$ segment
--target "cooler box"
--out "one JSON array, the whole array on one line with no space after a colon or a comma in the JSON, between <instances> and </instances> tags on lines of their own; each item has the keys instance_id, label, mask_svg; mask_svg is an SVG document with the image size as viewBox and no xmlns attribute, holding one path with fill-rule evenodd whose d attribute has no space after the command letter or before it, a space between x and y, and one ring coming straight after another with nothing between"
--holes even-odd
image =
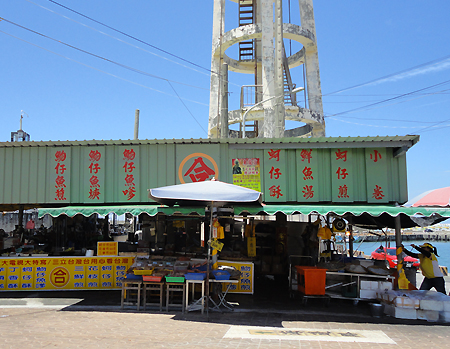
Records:
<instances>
[{"instance_id":1,"label":"cooler box","mask_svg":"<svg viewBox=\"0 0 450 349\"><path fill-rule=\"evenodd\" d=\"M301 292L305 295L325 295L326 275L326 270L328 269L323 269L312 266L295 266L297 271L298 289Z\"/></svg>"}]
</instances>

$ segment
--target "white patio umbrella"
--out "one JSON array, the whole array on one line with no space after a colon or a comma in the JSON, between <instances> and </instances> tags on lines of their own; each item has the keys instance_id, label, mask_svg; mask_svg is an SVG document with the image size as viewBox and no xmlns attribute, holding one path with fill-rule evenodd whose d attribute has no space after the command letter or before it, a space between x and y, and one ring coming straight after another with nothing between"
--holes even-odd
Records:
<instances>
[{"instance_id":1,"label":"white patio umbrella","mask_svg":"<svg viewBox=\"0 0 450 349\"><path fill-rule=\"evenodd\" d=\"M210 206L210 218L209 242L211 242L212 217L213 207L228 205L245 203L250 204L262 204L262 193L254 190L223 182L215 180L189 183L161 187L148 190L148 197L159 203L171 206L176 204L180 205L199 206ZM210 245L208 245L207 271L206 286L207 293L206 297L207 303L207 314L208 312L209 288L209 274L210 252Z\"/></svg>"},{"instance_id":2,"label":"white patio umbrella","mask_svg":"<svg viewBox=\"0 0 450 349\"><path fill-rule=\"evenodd\" d=\"M246 203L257 203L261 204L262 197L262 193L254 190L239 186L215 180L207 181L197 182L174 185L151 189L148 190L148 197L159 203L171 206L176 204L180 205L199 206L209 205L213 202L215 207L229 204Z\"/></svg>"}]
</instances>

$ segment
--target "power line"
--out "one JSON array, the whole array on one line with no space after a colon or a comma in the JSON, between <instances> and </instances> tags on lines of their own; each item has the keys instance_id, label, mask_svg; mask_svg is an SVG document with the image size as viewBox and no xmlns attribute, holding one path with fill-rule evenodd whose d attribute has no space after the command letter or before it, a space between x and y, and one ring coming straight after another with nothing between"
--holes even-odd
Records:
<instances>
[{"instance_id":1,"label":"power line","mask_svg":"<svg viewBox=\"0 0 450 349\"><path fill-rule=\"evenodd\" d=\"M439 122L437 122L433 125L432 125L425 127L418 131L419 132L424 132L424 130L427 130L431 128L436 127L441 124L446 122L450 121L450 118Z\"/></svg>"},{"instance_id":2,"label":"power line","mask_svg":"<svg viewBox=\"0 0 450 349\"><path fill-rule=\"evenodd\" d=\"M326 94L323 96L328 96L334 94L353 89L383 81L384 80L395 77L395 76L403 74L407 72L413 71L417 69L436 64L437 63L445 61L449 59L450 59L450 55L448 55L441 58L437 59L418 65L411 68L406 69L399 72L394 73L363 83L359 84L346 88Z\"/></svg>"},{"instance_id":3,"label":"power line","mask_svg":"<svg viewBox=\"0 0 450 349\"><path fill-rule=\"evenodd\" d=\"M389 101L394 100L410 95L414 94L418 92L422 91L435 87L449 83L450 83L450 80L446 80L446 81L436 84L420 89L410 92L394 97L377 102L364 106L356 108L346 111L330 115L330 116L327 117L334 116L338 116L349 113L368 108L369 107L381 104Z\"/></svg>"},{"instance_id":4,"label":"power line","mask_svg":"<svg viewBox=\"0 0 450 349\"><path fill-rule=\"evenodd\" d=\"M402 95L397 93L395 94L391 93L393 94L367 94L349 95L344 95L340 94L337 96L332 96L326 95L326 97L372 97L391 96L398 96ZM424 93L424 95L435 94L450 94L450 93L446 92L442 92L448 90L442 90L444 91L440 91L432 93ZM330 103L332 102L328 102L326 103ZM343 102L341 103L345 103L347 102ZM416 94L419 95L421 94Z\"/></svg>"},{"instance_id":5,"label":"power line","mask_svg":"<svg viewBox=\"0 0 450 349\"><path fill-rule=\"evenodd\" d=\"M43 6L39 4L37 4L30 0L25 0L32 4L64 18L85 27L97 32L108 37L130 46L160 58L181 66L185 68L190 69L196 72L210 76L209 74L198 70L170 59L157 54L140 47L132 44L113 36L85 24L68 17L50 9Z\"/></svg>"},{"instance_id":6,"label":"power line","mask_svg":"<svg viewBox=\"0 0 450 349\"><path fill-rule=\"evenodd\" d=\"M56 42L76 50L94 57L108 62L117 65L121 67L143 75L151 77L158 79L175 83L198 89L209 90L205 88L184 83L167 79L132 67L122 64L99 55L90 52L56 39L21 25L3 18L4 21L19 27L33 33Z\"/></svg>"},{"instance_id":7,"label":"power line","mask_svg":"<svg viewBox=\"0 0 450 349\"><path fill-rule=\"evenodd\" d=\"M442 91L446 91L450 90L448 89L440 91L431 93L423 94L419 94L419 96L415 98L408 99L403 101L400 101L386 105L376 107L372 108L367 108L364 110L371 110L385 107L407 102L412 100L416 100L428 96L436 94L440 94ZM339 117L347 118L358 119L362 119L369 120L370 118L355 117L347 116L341 116ZM389 121L393 119L386 119L372 118L372 120L385 120ZM405 120L395 120L393 121L413 122L417 122L415 121L409 120L411 121ZM330 117L334 115L327 115L329 116L324 116L326 117Z\"/></svg>"},{"instance_id":8,"label":"power line","mask_svg":"<svg viewBox=\"0 0 450 349\"><path fill-rule=\"evenodd\" d=\"M369 127L383 128L396 129L404 129L419 128L422 126L396 126L378 125L364 124L360 123L352 122L345 120L341 120L337 118L331 117L330 116L331 119L336 121L354 125Z\"/></svg>"},{"instance_id":9,"label":"power line","mask_svg":"<svg viewBox=\"0 0 450 349\"><path fill-rule=\"evenodd\" d=\"M155 49L166 54L171 56L202 69L215 74L219 74L201 66L195 63L181 57L171 53L158 47L148 43L138 38L121 31L101 22L81 13L59 3L53 0L48 0L50 2L76 14L92 21L109 29L119 33L123 35L139 42Z\"/></svg>"},{"instance_id":10,"label":"power line","mask_svg":"<svg viewBox=\"0 0 450 349\"><path fill-rule=\"evenodd\" d=\"M132 81L118 76L91 66L81 62L60 54L40 46L20 38L13 35L0 30L0 32L16 39L41 49L53 54L89 68L105 74L135 85L141 87L163 94L168 96L182 98L178 96L173 95L142 84L137 83ZM204 106L210 106L207 104L192 100L184 98L181 99Z\"/></svg>"},{"instance_id":11,"label":"power line","mask_svg":"<svg viewBox=\"0 0 450 349\"><path fill-rule=\"evenodd\" d=\"M178 97L181 102L187 110L192 117L202 129L207 135L208 133L199 122L194 116L190 110L184 102L180 97L175 89L172 84L168 81L168 82L170 86Z\"/></svg>"}]
</instances>

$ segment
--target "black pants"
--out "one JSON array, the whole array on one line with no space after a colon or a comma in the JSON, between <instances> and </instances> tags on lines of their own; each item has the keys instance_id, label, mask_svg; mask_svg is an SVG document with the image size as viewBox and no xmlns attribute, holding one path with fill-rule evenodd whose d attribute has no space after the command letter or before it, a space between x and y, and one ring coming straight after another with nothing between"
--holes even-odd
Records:
<instances>
[{"instance_id":1,"label":"black pants","mask_svg":"<svg viewBox=\"0 0 450 349\"><path fill-rule=\"evenodd\" d=\"M424 277L423 281L420 287L420 290L429 290L434 287L437 291L446 294L445 286L445 282L443 277L429 278Z\"/></svg>"}]
</instances>

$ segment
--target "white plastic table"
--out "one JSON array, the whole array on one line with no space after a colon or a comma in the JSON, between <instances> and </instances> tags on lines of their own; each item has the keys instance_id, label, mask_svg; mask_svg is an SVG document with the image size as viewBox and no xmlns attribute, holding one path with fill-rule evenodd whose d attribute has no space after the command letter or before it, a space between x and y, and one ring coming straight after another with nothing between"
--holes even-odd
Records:
<instances>
[{"instance_id":1,"label":"white plastic table","mask_svg":"<svg viewBox=\"0 0 450 349\"><path fill-rule=\"evenodd\" d=\"M205 280L186 280L186 299L185 303L187 311L193 311L201 309L202 315L204 311L206 295L205 294ZM209 299L212 305L211 309L221 311L219 306L223 306L233 311L233 305L226 300L226 296L232 284L236 284L239 283L239 280L224 280L210 279L209 282L214 283L227 284L225 291L218 293L219 301L217 304L210 296ZM201 297L189 305L188 303L189 293L189 286L192 285L191 296L194 300L194 292L195 284L201 284L202 288Z\"/></svg>"},{"instance_id":2,"label":"white plastic table","mask_svg":"<svg viewBox=\"0 0 450 349\"><path fill-rule=\"evenodd\" d=\"M205 280L194 280L190 279L190 280L186 279L186 287L185 298L186 296L185 303L186 311L193 311L201 309L201 313L203 314L204 313L205 291ZM189 286L192 285L192 299L194 299L194 295L195 287L196 284L201 284L202 286L201 298L200 298L189 305Z\"/></svg>"},{"instance_id":3,"label":"white plastic table","mask_svg":"<svg viewBox=\"0 0 450 349\"><path fill-rule=\"evenodd\" d=\"M223 306L230 310L233 310L233 305L227 301L226 300L226 296L232 284L236 284L239 283L239 280L224 280L210 279L209 281L210 283L214 283L227 284L226 290L218 293L219 303L217 304L210 296L210 301L211 301L213 305L212 310L216 310L221 311L219 306Z\"/></svg>"}]
</instances>

